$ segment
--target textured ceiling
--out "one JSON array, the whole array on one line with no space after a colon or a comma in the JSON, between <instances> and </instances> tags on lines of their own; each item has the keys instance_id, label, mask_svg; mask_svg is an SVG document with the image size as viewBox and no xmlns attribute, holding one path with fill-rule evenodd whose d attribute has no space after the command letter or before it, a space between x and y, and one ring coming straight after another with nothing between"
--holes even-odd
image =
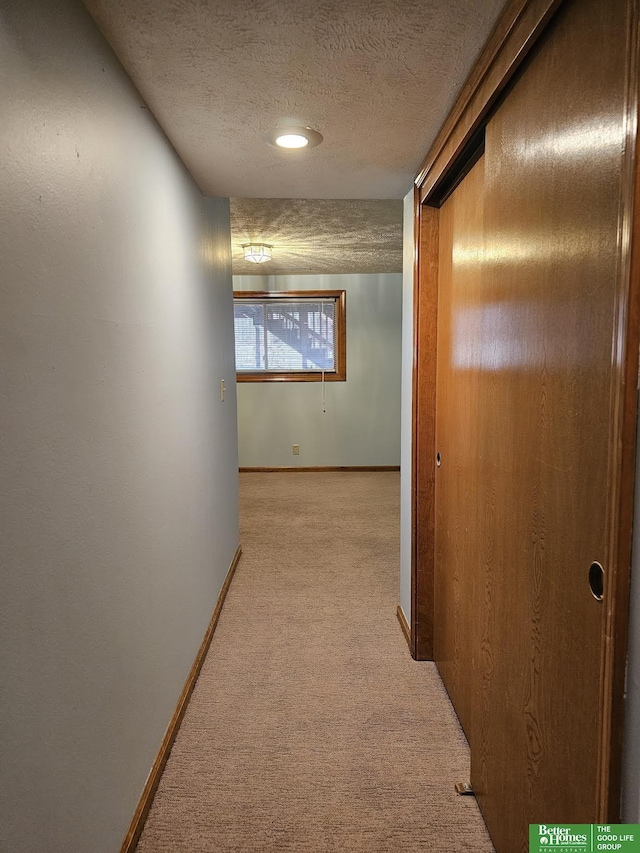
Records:
<instances>
[{"instance_id":1,"label":"textured ceiling","mask_svg":"<svg viewBox=\"0 0 640 853\"><path fill-rule=\"evenodd\" d=\"M505 0L83 0L204 194L232 197L233 272L237 274L392 272L402 269L402 198L493 26ZM324 143L307 151L282 151L266 145L262 135L274 127L293 123L312 127L323 133ZM273 244L273 260L260 266L243 261L242 244L252 239Z\"/></svg>"},{"instance_id":2,"label":"textured ceiling","mask_svg":"<svg viewBox=\"0 0 640 853\"><path fill-rule=\"evenodd\" d=\"M496 20L504 0L84 0L88 8L203 192L208 195L253 198L399 199L407 192L422 160ZM261 135L275 126L291 122L310 126L323 133L324 143L313 150L285 152L267 146Z\"/></svg>"},{"instance_id":3,"label":"textured ceiling","mask_svg":"<svg viewBox=\"0 0 640 853\"><path fill-rule=\"evenodd\" d=\"M233 274L322 274L402 272L402 201L386 200L231 199ZM252 241L273 244L272 259L262 265L244 261L242 244Z\"/></svg>"}]
</instances>

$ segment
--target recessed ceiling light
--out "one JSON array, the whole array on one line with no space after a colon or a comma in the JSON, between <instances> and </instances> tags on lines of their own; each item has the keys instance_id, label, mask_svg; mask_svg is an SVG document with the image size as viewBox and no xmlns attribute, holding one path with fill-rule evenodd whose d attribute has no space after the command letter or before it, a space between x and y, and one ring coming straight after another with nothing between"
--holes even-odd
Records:
<instances>
[{"instance_id":1,"label":"recessed ceiling light","mask_svg":"<svg viewBox=\"0 0 640 853\"><path fill-rule=\"evenodd\" d=\"M309 127L277 127L264 134L264 138L271 146L281 148L291 149L310 148L319 145L323 140L322 135L318 132Z\"/></svg>"},{"instance_id":2,"label":"recessed ceiling light","mask_svg":"<svg viewBox=\"0 0 640 853\"><path fill-rule=\"evenodd\" d=\"M307 137L300 134L287 133L276 137L276 144L281 147L286 148L303 148L309 144Z\"/></svg>"}]
</instances>

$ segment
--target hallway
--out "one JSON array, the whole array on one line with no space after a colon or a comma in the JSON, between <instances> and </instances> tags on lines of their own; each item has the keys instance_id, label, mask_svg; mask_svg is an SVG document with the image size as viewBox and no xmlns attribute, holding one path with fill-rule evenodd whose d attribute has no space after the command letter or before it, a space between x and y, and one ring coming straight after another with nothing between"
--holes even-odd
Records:
<instances>
[{"instance_id":1,"label":"hallway","mask_svg":"<svg viewBox=\"0 0 640 853\"><path fill-rule=\"evenodd\" d=\"M218 626L138 847L138 853L233 851L442 851L492 851L492 847L473 798L455 796L453 783L468 777L468 749L434 665L412 661L396 617L399 535L399 475L394 473L246 473L240 475L241 539L243 550Z\"/></svg>"},{"instance_id":2,"label":"hallway","mask_svg":"<svg viewBox=\"0 0 640 853\"><path fill-rule=\"evenodd\" d=\"M525 852L530 821L640 821L640 454L636 453L640 319L640 185L638 175L640 0L504 0L320 4L279 0L244 6L230 0L7 0L0 14L1 257L0 666L6 693L0 705L0 851L16 853L132 853L203 655L221 594L244 548L219 626L138 850L143 851L492 850L476 805L480 804L500 853ZM328 373L269 360L269 311L252 333L261 381L237 381L234 300L323 304L330 292L344 293L347 319L333 340L348 368ZM458 712L468 732L477 802L453 795L453 782L468 778L470 753L433 662L446 678L449 661L474 713ZM401 487L395 474L266 474L291 467L402 468ZM398 603L411 623L412 660L395 614ZM239 530L238 468L266 471L242 476L243 532ZM475 168L482 195L463 195ZM273 257L263 266L250 261L258 246ZM464 624L452 654L445 643Z\"/></svg>"}]
</instances>

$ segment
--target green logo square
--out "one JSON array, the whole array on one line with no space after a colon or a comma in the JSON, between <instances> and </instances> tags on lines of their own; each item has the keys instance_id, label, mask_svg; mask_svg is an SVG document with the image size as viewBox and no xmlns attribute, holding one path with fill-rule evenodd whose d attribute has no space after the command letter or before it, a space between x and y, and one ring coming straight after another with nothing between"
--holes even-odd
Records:
<instances>
[{"instance_id":1,"label":"green logo square","mask_svg":"<svg viewBox=\"0 0 640 853\"><path fill-rule=\"evenodd\" d=\"M529 844L529 853L545 853L550 850L556 853L592 853L591 840L591 825L543 824L530 825Z\"/></svg>"}]
</instances>

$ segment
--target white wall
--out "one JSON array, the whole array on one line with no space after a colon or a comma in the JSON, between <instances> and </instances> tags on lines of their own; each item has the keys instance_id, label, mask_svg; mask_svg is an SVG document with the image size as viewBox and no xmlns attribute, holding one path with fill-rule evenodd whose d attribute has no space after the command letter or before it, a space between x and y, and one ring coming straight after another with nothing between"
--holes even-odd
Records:
<instances>
[{"instance_id":1,"label":"white wall","mask_svg":"<svg viewBox=\"0 0 640 853\"><path fill-rule=\"evenodd\" d=\"M238 383L239 462L244 467L339 466L400 465L401 274L369 274L364 275L234 276L234 289L239 290L346 290L347 340L347 381L326 383L326 413L322 411L322 383ZM292 444L300 444L300 456L292 456Z\"/></svg>"},{"instance_id":2,"label":"white wall","mask_svg":"<svg viewBox=\"0 0 640 853\"><path fill-rule=\"evenodd\" d=\"M625 735L623 765L622 820L626 823L640 823L640 452L638 452L636 465L634 527L629 624L627 675L625 716ZM640 449L640 424L639 422L638 447Z\"/></svg>"},{"instance_id":3,"label":"white wall","mask_svg":"<svg viewBox=\"0 0 640 853\"><path fill-rule=\"evenodd\" d=\"M238 541L236 425L228 202L204 200L78 0L8 0L0 12L0 146L0 324L0 666L3 694L0 704L0 849L12 853L113 853L118 850L207 625ZM219 379L227 380L227 401L219 403Z\"/></svg>"},{"instance_id":4,"label":"white wall","mask_svg":"<svg viewBox=\"0 0 640 853\"><path fill-rule=\"evenodd\" d=\"M411 619L411 488L412 430L412 385L413 363L413 274L414 252L414 201L412 188L404 198L403 227L402 319L402 392L401 415L401 505L400 604L409 623Z\"/></svg>"}]
</instances>

